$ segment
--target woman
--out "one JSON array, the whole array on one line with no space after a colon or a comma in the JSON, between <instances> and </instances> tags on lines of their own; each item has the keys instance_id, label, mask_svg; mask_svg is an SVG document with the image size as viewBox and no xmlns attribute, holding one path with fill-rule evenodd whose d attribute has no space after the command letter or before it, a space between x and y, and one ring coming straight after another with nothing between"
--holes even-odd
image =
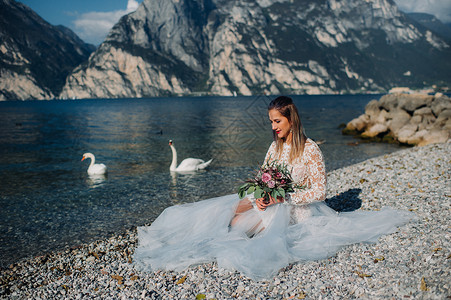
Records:
<instances>
[{"instance_id":1,"label":"woman","mask_svg":"<svg viewBox=\"0 0 451 300\"><path fill-rule=\"evenodd\" d=\"M233 226L238 223L242 214L254 208L264 211L267 207L281 202L285 202L290 205L290 209L291 223L297 223L307 218L310 214L310 209L306 204L312 203L318 201L324 201L326 197L326 176L324 160L320 149L313 141L305 136L300 118L296 107L291 98L282 96L275 99L269 104L268 109L269 118L272 125L273 135L274 141L271 145L265 157L265 163L269 160L277 160L287 165L291 172L292 177L294 181L305 188L288 194L286 198L277 200L271 197L269 202L265 202L264 198L256 199L254 203L251 199L247 198L239 202L234 218L230 224ZM264 222L260 222L258 227L257 225L248 233L253 235L253 231L261 230ZM267 213L262 217L268 217Z\"/></svg>"},{"instance_id":2,"label":"woman","mask_svg":"<svg viewBox=\"0 0 451 300\"><path fill-rule=\"evenodd\" d=\"M235 194L167 208L149 227L138 227L138 246L134 255L134 261L138 268L145 270L167 269L182 270L191 265L216 261L220 267L237 270L254 279L270 279L282 268L293 262L326 258L334 254L343 246L360 242L375 242L379 236L396 231L396 227L407 222L413 217L412 213L389 209L373 212L357 211L338 214L324 203L326 195L326 178L323 157L319 147L310 139L305 136L297 110L291 98L282 96L273 100L267 109L272 126L274 140L266 155L265 162L275 160L287 164L294 182L305 187L287 194L285 198L271 198L267 203L263 198L255 199L251 196L242 200Z\"/></svg>"}]
</instances>

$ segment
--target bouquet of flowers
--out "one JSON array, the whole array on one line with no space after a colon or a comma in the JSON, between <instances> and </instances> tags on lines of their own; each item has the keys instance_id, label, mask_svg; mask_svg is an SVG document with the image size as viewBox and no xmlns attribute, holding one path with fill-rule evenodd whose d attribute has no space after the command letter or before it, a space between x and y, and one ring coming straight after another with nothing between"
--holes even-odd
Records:
<instances>
[{"instance_id":1,"label":"bouquet of flowers","mask_svg":"<svg viewBox=\"0 0 451 300\"><path fill-rule=\"evenodd\" d=\"M268 159L268 160L261 168L257 170L255 176L252 178L247 179L243 185L239 187L238 194L240 198L244 198L246 194L250 194L254 193L254 197L257 199L263 197L265 202L269 202L271 195L275 200L280 197L285 198L286 193L293 192L295 188L304 188L294 183L290 173L286 164L281 163L277 160Z\"/></svg>"}]
</instances>

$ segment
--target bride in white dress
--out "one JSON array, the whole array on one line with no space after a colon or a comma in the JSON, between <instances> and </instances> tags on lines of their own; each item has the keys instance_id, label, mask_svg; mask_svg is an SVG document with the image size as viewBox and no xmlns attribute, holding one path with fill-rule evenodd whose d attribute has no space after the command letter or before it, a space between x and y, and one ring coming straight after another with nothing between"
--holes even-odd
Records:
<instances>
[{"instance_id":1,"label":"bride in white dress","mask_svg":"<svg viewBox=\"0 0 451 300\"><path fill-rule=\"evenodd\" d=\"M291 98L282 96L273 100L268 108L274 139L266 155L265 161L275 159L287 165L294 182L305 187L286 195L285 199L275 199L271 197L269 202L265 202L263 198L255 199L251 196L240 200L237 194L229 195L197 202L169 207L148 227L138 227L138 246L134 254L134 262L138 269L149 271L162 269L180 271L192 265L216 261L219 267L239 271L245 275L256 280L270 279L282 268L293 262L322 259L332 256L342 247L350 244L362 242L376 242L379 236L395 232L396 228L414 218L413 213L387 208L378 211L358 211L338 213L325 204L326 192L326 176L324 160L321 151L315 142L305 136L297 110Z\"/></svg>"}]
</instances>

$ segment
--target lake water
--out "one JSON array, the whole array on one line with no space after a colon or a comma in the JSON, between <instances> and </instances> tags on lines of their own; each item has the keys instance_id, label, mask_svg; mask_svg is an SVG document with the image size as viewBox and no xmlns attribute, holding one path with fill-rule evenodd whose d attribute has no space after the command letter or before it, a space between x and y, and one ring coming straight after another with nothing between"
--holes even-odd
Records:
<instances>
[{"instance_id":1,"label":"lake water","mask_svg":"<svg viewBox=\"0 0 451 300\"><path fill-rule=\"evenodd\" d=\"M173 204L191 202L235 192L237 187L263 159L272 138L266 107L271 99L265 96L257 97L207 97L100 100L0 102L0 266L5 266L23 257L61 249L102 238L132 227L148 223L155 219L163 209ZM371 143L361 143L357 146L347 145L356 141L353 137L342 135L338 126L363 113L365 105L372 99L378 99L380 95L342 95L338 96L294 96L307 134L312 139L325 142L321 146L328 171L401 149L395 145ZM186 156L214 160L208 169L194 174L170 174L169 167L172 157L168 142L169 138L173 140L179 156L179 162ZM86 172L89 162L80 160L84 152L95 153L97 162L106 164L109 170L106 177L92 178Z\"/></svg>"}]
</instances>

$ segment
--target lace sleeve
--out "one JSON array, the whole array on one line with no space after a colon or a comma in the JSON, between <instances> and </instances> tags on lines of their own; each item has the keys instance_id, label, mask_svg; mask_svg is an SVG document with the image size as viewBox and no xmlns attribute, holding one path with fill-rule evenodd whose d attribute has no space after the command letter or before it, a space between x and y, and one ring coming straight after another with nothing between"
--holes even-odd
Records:
<instances>
[{"instance_id":1,"label":"lace sleeve","mask_svg":"<svg viewBox=\"0 0 451 300\"><path fill-rule=\"evenodd\" d=\"M272 143L269 148L265 157L264 162L265 164L271 156L273 159L275 156L275 146L276 146L275 142L272 142Z\"/></svg>"},{"instance_id":2,"label":"lace sleeve","mask_svg":"<svg viewBox=\"0 0 451 300\"><path fill-rule=\"evenodd\" d=\"M326 197L326 178L325 165L322 153L318 146L312 141L308 146L306 145L303 155L304 155L303 162L301 160L300 164L293 166L293 172L303 173L305 174L298 179L300 180L299 184L306 185L306 189L301 189L288 194L289 202L295 205L303 205L318 201L323 201Z\"/></svg>"}]
</instances>

